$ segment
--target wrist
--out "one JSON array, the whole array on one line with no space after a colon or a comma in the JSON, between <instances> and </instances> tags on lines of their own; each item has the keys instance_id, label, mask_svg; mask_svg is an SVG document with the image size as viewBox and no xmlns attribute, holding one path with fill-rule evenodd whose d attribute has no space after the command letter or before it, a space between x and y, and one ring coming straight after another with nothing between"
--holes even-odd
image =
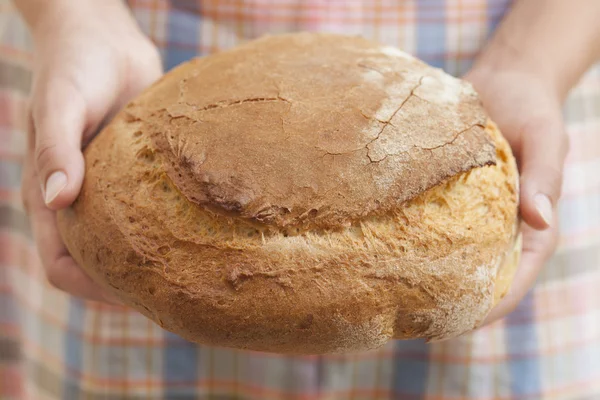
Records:
<instances>
[{"instance_id":1,"label":"wrist","mask_svg":"<svg viewBox=\"0 0 600 400\"><path fill-rule=\"evenodd\" d=\"M474 71L507 71L527 74L536 79L555 92L560 100L564 101L568 93L590 66L596 62L600 56L600 24L596 21L600 6L599 0L581 0L577 5L561 0L520 0L514 2L510 10L501 23L496 32L482 53L474 67Z\"/></svg>"},{"instance_id":2,"label":"wrist","mask_svg":"<svg viewBox=\"0 0 600 400\"><path fill-rule=\"evenodd\" d=\"M122 30L137 26L122 0L80 0L76 1L70 0L55 0L51 1L41 0L21 0L19 8L30 28L34 41L38 42L43 40L47 37L52 37L65 31L71 31L74 27L78 30L86 28L94 28L102 24L105 29L115 29Z\"/></svg>"},{"instance_id":3,"label":"wrist","mask_svg":"<svg viewBox=\"0 0 600 400\"><path fill-rule=\"evenodd\" d=\"M477 59L469 74L469 79L477 83L483 83L498 74L512 74L533 77L545 87L549 93L554 93L560 101L564 101L572 84L572 75L569 71L569 66L562 60L553 59L551 54L538 51L531 51L505 41L499 37L493 40Z\"/></svg>"}]
</instances>

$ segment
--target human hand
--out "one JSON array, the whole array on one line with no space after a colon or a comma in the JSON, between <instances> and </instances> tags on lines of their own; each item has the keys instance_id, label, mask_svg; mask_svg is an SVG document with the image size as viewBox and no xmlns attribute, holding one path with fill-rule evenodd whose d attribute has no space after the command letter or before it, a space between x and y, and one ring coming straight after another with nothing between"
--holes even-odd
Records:
<instances>
[{"instance_id":1,"label":"human hand","mask_svg":"<svg viewBox=\"0 0 600 400\"><path fill-rule=\"evenodd\" d=\"M31 28L35 46L29 137L22 183L22 194L25 207L31 219L34 237L48 281L56 287L75 296L93 300L113 302L79 267L70 256L61 239L57 228L55 211L70 205L79 193L84 175L84 160L81 149L105 121L109 119L134 96L158 78L163 71L157 49L139 30L121 1L85 2L69 2L56 1L57 7L47 10Z\"/></svg>"},{"instance_id":2,"label":"human hand","mask_svg":"<svg viewBox=\"0 0 600 400\"><path fill-rule=\"evenodd\" d=\"M568 141L562 118L561 97L558 90L544 77L524 69L507 67L497 68L477 67L465 76L476 88L492 120L496 122L513 149L521 175L520 196L520 211L523 221L521 228L523 239L523 249L520 263L509 292L491 312L483 324L488 324L503 317L513 311L532 286L541 270L556 248L558 236L558 223L556 209L561 190L564 162L568 149Z\"/></svg>"}]
</instances>

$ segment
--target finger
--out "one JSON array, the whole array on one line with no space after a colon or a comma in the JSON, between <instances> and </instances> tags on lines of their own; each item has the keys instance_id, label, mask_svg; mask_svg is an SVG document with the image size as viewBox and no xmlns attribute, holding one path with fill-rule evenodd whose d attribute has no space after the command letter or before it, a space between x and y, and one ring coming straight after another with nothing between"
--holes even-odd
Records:
<instances>
[{"instance_id":1,"label":"finger","mask_svg":"<svg viewBox=\"0 0 600 400\"><path fill-rule=\"evenodd\" d=\"M513 281L513 285L507 294L499 303L496 307L494 307L484 321L483 325L487 325L500 319L512 312L526 295L529 288L531 288L535 281L536 274L530 272L533 270L538 270L538 267L542 262L539 255L534 253L523 253L521 260L520 267L515 276Z\"/></svg>"},{"instance_id":2,"label":"finger","mask_svg":"<svg viewBox=\"0 0 600 400\"><path fill-rule=\"evenodd\" d=\"M55 212L48 209L43 202L42 195L39 185L35 184L36 177L33 169L29 168L25 171L24 183L30 182L24 188L24 196L31 218L33 234L36 241L38 251L48 280L51 284L59 289L78 297L115 304L119 304L119 302L100 288L80 269L69 255L67 250L61 240L56 224ZM30 151L26 164L31 164L33 157Z\"/></svg>"},{"instance_id":3,"label":"finger","mask_svg":"<svg viewBox=\"0 0 600 400\"><path fill-rule=\"evenodd\" d=\"M107 293L91 280L91 279L75 262L73 258L67 255L62 255L53 264L49 265L46 271L49 283L58 289L77 297L89 300L107 303L117 305L121 304L117 299Z\"/></svg>"},{"instance_id":4,"label":"finger","mask_svg":"<svg viewBox=\"0 0 600 400\"><path fill-rule=\"evenodd\" d=\"M84 102L78 90L68 80L56 75L43 82L35 91L32 111L35 133L35 139L34 162L46 205L52 209L63 208L73 202L80 190L84 173L84 160L81 151L81 137L85 126L86 114Z\"/></svg>"},{"instance_id":5,"label":"finger","mask_svg":"<svg viewBox=\"0 0 600 400\"><path fill-rule=\"evenodd\" d=\"M38 185L36 175L35 168L33 164L33 158L31 155L34 148L34 126L31 112L27 112L27 147L25 159L23 165L23 169L21 179L21 198L24 209L27 215L30 215L31 205L31 201L30 188L34 185ZM32 106L28 106L29 111Z\"/></svg>"},{"instance_id":6,"label":"finger","mask_svg":"<svg viewBox=\"0 0 600 400\"><path fill-rule=\"evenodd\" d=\"M553 216L560 195L562 183L564 162L568 151L568 139L563 129L562 121L558 118L554 119L549 118L538 122L530 124L522 134L522 147L520 156L521 164L521 211L524 221L535 229L546 229L555 223Z\"/></svg>"},{"instance_id":7,"label":"finger","mask_svg":"<svg viewBox=\"0 0 600 400\"><path fill-rule=\"evenodd\" d=\"M539 274L556 246L558 235L558 231L556 226L551 229L543 231L538 231L530 227L524 225L522 229L523 233L523 246L521 258L518 268L513 279L512 284L508 293L492 310L486 318L483 325L491 323L505 316L513 311L533 286ZM553 217L557 217L556 211Z\"/></svg>"},{"instance_id":8,"label":"finger","mask_svg":"<svg viewBox=\"0 0 600 400\"><path fill-rule=\"evenodd\" d=\"M34 235L38 244L38 250L45 269L47 279L51 285L62 291L66 292L74 296L90 300L105 302L113 304L119 304L116 300L107 294L96 284L90 278L75 262L69 255L61 240L56 225L54 212L46 208L40 200L38 204L33 206L32 218Z\"/></svg>"}]
</instances>

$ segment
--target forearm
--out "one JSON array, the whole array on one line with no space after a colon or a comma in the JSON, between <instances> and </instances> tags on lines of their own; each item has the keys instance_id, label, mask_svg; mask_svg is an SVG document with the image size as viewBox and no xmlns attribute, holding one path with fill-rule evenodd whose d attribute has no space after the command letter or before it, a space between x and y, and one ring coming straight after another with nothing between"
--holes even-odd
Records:
<instances>
[{"instance_id":1,"label":"forearm","mask_svg":"<svg viewBox=\"0 0 600 400\"><path fill-rule=\"evenodd\" d=\"M92 17L99 17L106 21L106 27L112 29L114 24L124 19L133 23L133 21L123 0L13 0L17 8L32 32L36 35L43 35L48 30L56 29L56 22L85 21Z\"/></svg>"},{"instance_id":2,"label":"forearm","mask_svg":"<svg viewBox=\"0 0 600 400\"><path fill-rule=\"evenodd\" d=\"M590 66L600 59L600 24L598 20L600 13L600 0L578 0L577 2L561 0L517 0L512 9L502 22L497 31L478 59L474 69L516 68L540 75L549 82L563 99Z\"/></svg>"}]
</instances>

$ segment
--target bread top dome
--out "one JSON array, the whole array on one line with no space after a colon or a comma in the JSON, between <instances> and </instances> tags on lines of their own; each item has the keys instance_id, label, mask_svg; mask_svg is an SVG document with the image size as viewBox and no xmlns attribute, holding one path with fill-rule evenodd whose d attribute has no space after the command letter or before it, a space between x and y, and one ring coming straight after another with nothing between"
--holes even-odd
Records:
<instances>
[{"instance_id":1,"label":"bread top dome","mask_svg":"<svg viewBox=\"0 0 600 400\"><path fill-rule=\"evenodd\" d=\"M266 37L229 51L182 65L129 106L126 113L145 122L144 133L151 138L153 152L159 153L168 176L189 201L215 212L260 222L280 228L329 228L345 226L366 216L386 213L422 192L459 173L496 162L494 141L485 130L487 118L473 87L391 47L380 47L364 39L327 34L303 34Z\"/></svg>"}]
</instances>

